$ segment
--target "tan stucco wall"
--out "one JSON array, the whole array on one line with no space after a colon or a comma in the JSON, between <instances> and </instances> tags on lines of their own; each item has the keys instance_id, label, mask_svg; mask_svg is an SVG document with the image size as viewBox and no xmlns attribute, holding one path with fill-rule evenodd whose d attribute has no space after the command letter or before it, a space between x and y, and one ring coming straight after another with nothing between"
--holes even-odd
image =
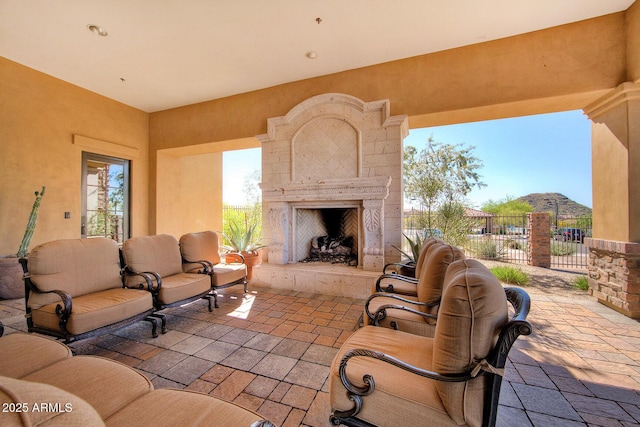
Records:
<instances>
[{"instance_id":1,"label":"tan stucco wall","mask_svg":"<svg viewBox=\"0 0 640 427\"><path fill-rule=\"evenodd\" d=\"M626 12L626 33L627 46L626 50L627 58L627 81L640 82L640 2L636 1Z\"/></svg>"},{"instance_id":2,"label":"tan stucco wall","mask_svg":"<svg viewBox=\"0 0 640 427\"><path fill-rule=\"evenodd\" d=\"M222 181L222 153L211 153L195 155L181 156L169 150L158 153L158 192L156 209L157 215L157 225L155 234L169 234L178 238L184 233L208 230L213 230L217 231L222 229L222 199L221 195Z\"/></svg>"},{"instance_id":3,"label":"tan stucco wall","mask_svg":"<svg viewBox=\"0 0 640 427\"><path fill-rule=\"evenodd\" d=\"M116 155L122 152L138 155L132 162L132 179L131 230L134 235L146 234L148 230L148 114L0 57L0 239L0 255L16 253L23 235L34 200L34 191L46 185L46 192L41 205L38 222L30 247L48 240L80 237L81 195L81 152L86 146L74 144L74 134L90 138L82 140L101 154ZM91 139L108 142L106 151L98 144L92 145ZM71 219L63 219L66 211L71 213Z\"/></svg>"}]
</instances>

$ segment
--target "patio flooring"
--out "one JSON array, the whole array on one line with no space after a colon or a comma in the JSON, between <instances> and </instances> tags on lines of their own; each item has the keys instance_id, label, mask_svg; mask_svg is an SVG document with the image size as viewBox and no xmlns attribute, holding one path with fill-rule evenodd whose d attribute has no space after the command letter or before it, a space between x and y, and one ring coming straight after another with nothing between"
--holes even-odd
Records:
<instances>
[{"instance_id":1,"label":"patio flooring","mask_svg":"<svg viewBox=\"0 0 640 427\"><path fill-rule=\"evenodd\" d=\"M363 300L252 287L246 297L238 287L225 290L219 297L220 308L209 314L204 301L166 310L169 331L153 340L148 322L138 322L115 333L70 344L76 354L98 355L117 360L133 367L148 376L156 388L173 387L201 391L255 410L280 426L329 426L328 368L339 347L351 333L362 311ZM532 336L520 337L511 351L501 394L497 426L628 426L640 424L640 324L600 304L583 292L563 292L558 296L548 289L527 287L533 303L529 318L534 330ZM5 325L5 334L27 329L23 314L23 300L0 301L0 319Z\"/></svg>"}]
</instances>

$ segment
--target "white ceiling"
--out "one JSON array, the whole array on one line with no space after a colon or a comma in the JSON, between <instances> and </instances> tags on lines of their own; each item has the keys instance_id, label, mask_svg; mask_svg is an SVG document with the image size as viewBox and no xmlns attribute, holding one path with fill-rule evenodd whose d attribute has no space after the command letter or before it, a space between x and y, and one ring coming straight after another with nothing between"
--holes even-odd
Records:
<instances>
[{"instance_id":1,"label":"white ceiling","mask_svg":"<svg viewBox=\"0 0 640 427\"><path fill-rule=\"evenodd\" d=\"M71 83L148 112L157 111L245 92L312 77L505 37L624 10L632 4L632 0L252 0L0 0L0 55ZM88 30L87 24L100 25L108 31L108 37L100 37ZM307 59L305 55L309 50L317 53L316 60Z\"/></svg>"}]
</instances>

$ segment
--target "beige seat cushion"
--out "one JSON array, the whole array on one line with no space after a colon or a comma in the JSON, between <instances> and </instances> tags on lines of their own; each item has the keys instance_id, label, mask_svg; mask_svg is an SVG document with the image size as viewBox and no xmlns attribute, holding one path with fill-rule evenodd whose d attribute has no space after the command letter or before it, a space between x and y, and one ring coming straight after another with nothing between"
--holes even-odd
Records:
<instances>
[{"instance_id":1,"label":"beige seat cushion","mask_svg":"<svg viewBox=\"0 0 640 427\"><path fill-rule=\"evenodd\" d=\"M240 406L213 397L208 395L184 390L166 389L159 389L133 402L106 420L106 425L116 427L122 426L133 427L172 427L176 426L205 427L211 426L222 427L233 427L240 426L249 427L252 423L265 419L261 416Z\"/></svg>"},{"instance_id":2,"label":"beige seat cushion","mask_svg":"<svg viewBox=\"0 0 640 427\"><path fill-rule=\"evenodd\" d=\"M246 278L247 274L247 268L245 264L241 264L218 264L214 265L214 273L212 277L212 286L222 286Z\"/></svg>"},{"instance_id":3,"label":"beige seat cushion","mask_svg":"<svg viewBox=\"0 0 640 427\"><path fill-rule=\"evenodd\" d=\"M28 262L28 268L31 280L42 293L54 290L63 290L74 297L104 290L122 288L122 282L120 272L120 262L118 246L114 240L103 238L93 239L73 239L52 241L37 246L29 253ZM58 298L54 295L40 296L32 293L30 299L30 307L49 304Z\"/></svg>"},{"instance_id":4,"label":"beige seat cushion","mask_svg":"<svg viewBox=\"0 0 640 427\"><path fill-rule=\"evenodd\" d=\"M180 273L162 278L162 285L159 292L158 299L164 304L169 304L199 295L208 291L211 287L210 279L208 275L185 273Z\"/></svg>"},{"instance_id":5,"label":"beige seat cushion","mask_svg":"<svg viewBox=\"0 0 640 427\"><path fill-rule=\"evenodd\" d=\"M381 427L413 426L424 425L427 419L430 425L453 425L438 395L434 381L413 374L373 358L355 357L348 362L347 374L351 382L359 386L364 386L362 379L365 374L371 374L375 382L375 392L363 398L363 408L357 417ZM345 410L353 408L353 403L348 399L346 390L342 384L339 375L339 366L341 358L347 351L355 348L374 349L423 369L431 370L432 339L379 327L365 326L352 334L340 349L331 366L330 377L330 401L332 409Z\"/></svg>"},{"instance_id":6,"label":"beige seat cushion","mask_svg":"<svg viewBox=\"0 0 640 427\"><path fill-rule=\"evenodd\" d=\"M215 265L221 262L219 251L219 241L217 233L210 231L204 231L195 233L189 233L180 237L180 251L184 261L194 261L205 260L210 262ZM183 265L183 272L196 272L203 267L199 264L185 262Z\"/></svg>"},{"instance_id":7,"label":"beige seat cushion","mask_svg":"<svg viewBox=\"0 0 640 427\"><path fill-rule=\"evenodd\" d=\"M182 273L182 259L178 242L173 236L164 234L165 235L143 236L133 237L124 242L122 248L123 257L127 266L135 272L157 272L162 278L177 274ZM145 282L136 276L126 278L126 283L128 286Z\"/></svg>"},{"instance_id":8,"label":"beige seat cushion","mask_svg":"<svg viewBox=\"0 0 640 427\"><path fill-rule=\"evenodd\" d=\"M4 409L6 405L19 405L23 412L11 411L1 411L0 416L0 425L5 426L33 426L44 427L48 426L85 427L104 426L103 421L95 409L82 399L72 394L51 385L29 382L0 376L0 402Z\"/></svg>"},{"instance_id":9,"label":"beige seat cushion","mask_svg":"<svg viewBox=\"0 0 640 427\"><path fill-rule=\"evenodd\" d=\"M144 375L119 362L96 356L74 356L28 375L22 379L49 384L73 394L85 400L105 419L117 412L129 403L153 390L153 385Z\"/></svg>"},{"instance_id":10,"label":"beige seat cushion","mask_svg":"<svg viewBox=\"0 0 640 427\"><path fill-rule=\"evenodd\" d=\"M153 308L152 294L146 290L117 288L80 296L73 298L72 303L72 313L68 320L66 327L71 334L77 335L130 318ZM32 310L32 320L36 326L59 331L59 319L56 313L56 306L59 301Z\"/></svg>"},{"instance_id":11,"label":"beige seat cushion","mask_svg":"<svg viewBox=\"0 0 640 427\"><path fill-rule=\"evenodd\" d=\"M14 333L0 337L0 376L4 376L14 378L20 378L30 373L72 356L71 349L59 342L39 336L22 333Z\"/></svg>"},{"instance_id":12,"label":"beige seat cushion","mask_svg":"<svg viewBox=\"0 0 640 427\"><path fill-rule=\"evenodd\" d=\"M479 261L470 259L458 260L450 266L445 279L445 289L438 315L433 346L433 370L443 374L466 372L487 356L496 343L500 330L508 323L508 309L506 295L502 286L496 277ZM460 424L481 425L483 409L486 377L481 376L472 381L465 383L449 383L439 382L436 387L444 405L452 418Z\"/></svg>"}]
</instances>

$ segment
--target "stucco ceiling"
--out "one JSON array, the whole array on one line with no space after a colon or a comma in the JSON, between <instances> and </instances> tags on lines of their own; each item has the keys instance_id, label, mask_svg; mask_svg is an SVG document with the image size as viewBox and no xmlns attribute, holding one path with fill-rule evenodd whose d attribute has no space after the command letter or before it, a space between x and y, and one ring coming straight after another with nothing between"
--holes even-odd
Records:
<instances>
[{"instance_id":1,"label":"stucco ceiling","mask_svg":"<svg viewBox=\"0 0 640 427\"><path fill-rule=\"evenodd\" d=\"M0 0L0 55L71 83L148 112L157 111L245 92L312 77L515 35L625 10L632 4L631 0L284 0ZM87 24L100 25L108 31L108 37L100 37L88 30ZM306 54L311 51L317 53L317 59L307 59Z\"/></svg>"}]
</instances>

